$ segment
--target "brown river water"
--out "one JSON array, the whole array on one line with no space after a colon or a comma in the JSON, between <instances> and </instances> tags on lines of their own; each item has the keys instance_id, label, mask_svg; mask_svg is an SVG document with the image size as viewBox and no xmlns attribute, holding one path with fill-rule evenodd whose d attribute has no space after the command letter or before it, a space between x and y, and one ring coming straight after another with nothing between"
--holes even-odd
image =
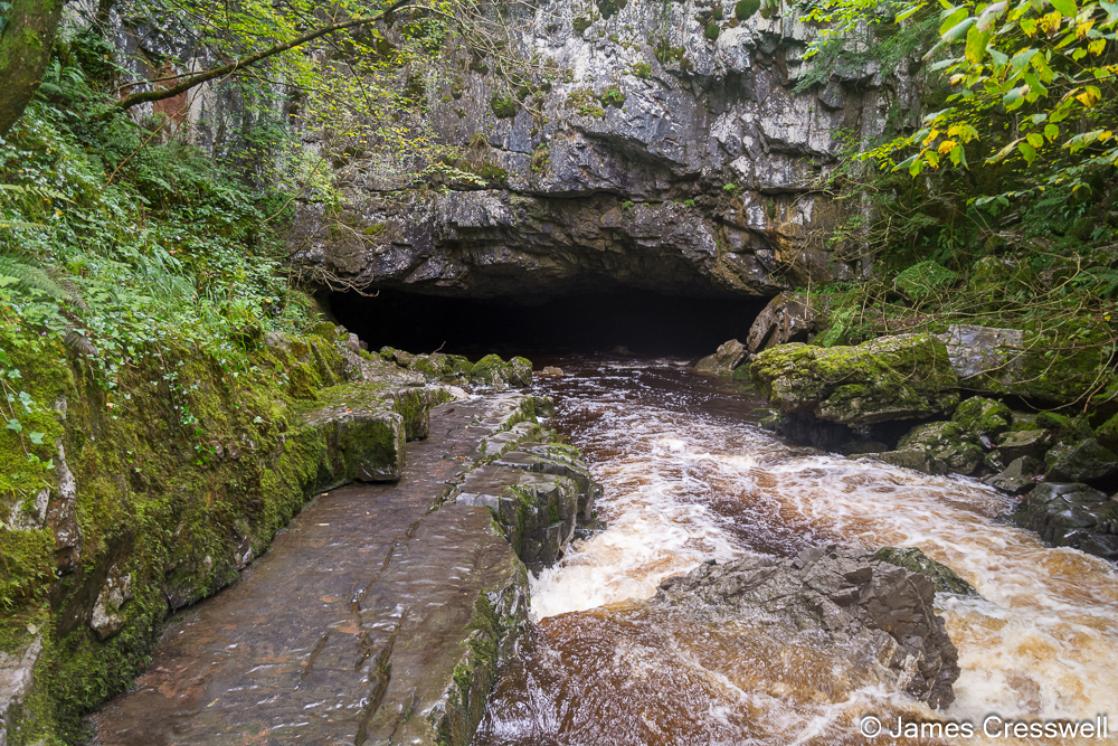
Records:
<instances>
[{"instance_id":1,"label":"brown river water","mask_svg":"<svg viewBox=\"0 0 1118 746\"><path fill-rule=\"evenodd\" d=\"M559 360L570 375L538 384L557 404L557 424L584 453L605 491L598 508L607 528L575 543L561 563L532 581L533 628L504 672L476 740L480 744L693 744L1022 743L1118 743L1118 573L1112 565L1074 550L1048 548L1033 534L1006 522L1013 500L970 479L930 476L865 459L853 459L788 445L753 424L757 405L724 383L697 376L674 360ZM643 604L662 580L711 559L724 560L754 552L788 554L820 542L918 547L974 584L981 598L938 595L937 604L960 655L955 704L940 713L908 697L851 652L774 638L748 621L715 627L668 618ZM983 719L993 714L1011 719L1090 719L1107 716L1112 736L1076 739L1001 737L996 719L988 726L995 735L983 735ZM857 728L867 714L879 717L889 729L897 719L973 722L976 737L941 738L942 731L925 731L917 738L863 737Z\"/></svg>"}]
</instances>

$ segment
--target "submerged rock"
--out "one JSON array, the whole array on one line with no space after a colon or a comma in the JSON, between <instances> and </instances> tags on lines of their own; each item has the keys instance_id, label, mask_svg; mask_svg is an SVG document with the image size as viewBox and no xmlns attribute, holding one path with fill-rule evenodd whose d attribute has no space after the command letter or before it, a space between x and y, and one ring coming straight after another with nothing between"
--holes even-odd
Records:
<instances>
[{"instance_id":1,"label":"submerged rock","mask_svg":"<svg viewBox=\"0 0 1118 746\"><path fill-rule=\"evenodd\" d=\"M866 425L888 421L923 418L950 411L958 401L956 377L948 361L945 346L933 336L925 334L905 334L876 339L857 346L820 347L794 343L771 348L757 355L750 364L750 372L774 405L783 413L809 414L819 420L849 425Z\"/></svg>"},{"instance_id":2,"label":"submerged rock","mask_svg":"<svg viewBox=\"0 0 1118 746\"><path fill-rule=\"evenodd\" d=\"M881 665L907 693L941 709L954 701L953 684L959 673L956 650L946 632L943 619L934 613L935 582L925 575L854 550L830 547L807 549L795 558L752 556L722 564L706 563L687 575L671 578L663 582L652 604L716 622L746 617L772 629L789 640L813 641L866 659L868 665Z\"/></svg>"},{"instance_id":3,"label":"submerged rock","mask_svg":"<svg viewBox=\"0 0 1118 746\"><path fill-rule=\"evenodd\" d=\"M1046 542L1055 546L1070 546L1109 559L1118 559L1118 496L1112 497L1085 484L1073 483L1041 483L1028 493L1014 515L1014 521L1020 525L1037 531Z\"/></svg>"},{"instance_id":4,"label":"submerged rock","mask_svg":"<svg viewBox=\"0 0 1118 746\"><path fill-rule=\"evenodd\" d=\"M734 369L738 367L747 356L745 347L739 340L731 339L720 345L714 353L701 359L695 363L694 368L697 372L717 375L728 376L733 374Z\"/></svg>"}]
</instances>

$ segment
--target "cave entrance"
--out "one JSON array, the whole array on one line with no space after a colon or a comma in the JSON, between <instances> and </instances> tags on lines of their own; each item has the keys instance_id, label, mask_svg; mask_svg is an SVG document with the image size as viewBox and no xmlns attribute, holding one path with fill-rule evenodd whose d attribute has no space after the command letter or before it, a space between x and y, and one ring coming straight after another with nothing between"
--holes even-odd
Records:
<instances>
[{"instance_id":1,"label":"cave entrance","mask_svg":"<svg viewBox=\"0 0 1118 746\"><path fill-rule=\"evenodd\" d=\"M384 290L372 298L353 293L333 293L327 302L337 321L355 333L374 350L386 345L417 353L437 351L474 356L492 351L505 356L517 354L540 358L576 353L628 352L633 354L692 358L708 354L730 337L744 340L751 323L767 301L763 298L706 298L663 294L621 287L606 292L578 293L547 298L515 297L492 299L448 297Z\"/></svg>"}]
</instances>

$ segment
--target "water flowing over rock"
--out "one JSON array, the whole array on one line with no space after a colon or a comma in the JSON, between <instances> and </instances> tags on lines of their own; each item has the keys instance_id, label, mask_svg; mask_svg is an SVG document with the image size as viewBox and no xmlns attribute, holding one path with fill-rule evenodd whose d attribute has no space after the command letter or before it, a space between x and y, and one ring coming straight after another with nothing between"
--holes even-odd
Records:
<instances>
[{"instance_id":1,"label":"water flowing over rock","mask_svg":"<svg viewBox=\"0 0 1118 746\"><path fill-rule=\"evenodd\" d=\"M261 737L278 742L385 744L469 744L500 666L509 657L526 622L528 591L524 560L539 566L557 558L577 521L590 514L597 487L575 449L549 442L555 435L540 424L548 401L524 394L498 393L436 407L426 440L411 443L399 484L355 485L323 494L302 512L240 583L175 620L155 651L155 663L138 681L133 691L112 701L93 718L98 743L113 746L159 742L232 743ZM499 509L467 493L484 477L491 494L538 498L503 525ZM545 557L538 548L541 531L559 540ZM350 384L345 401L353 401L370 384ZM521 531L512 545L501 532ZM3 693L3 658L0 654L0 697Z\"/></svg>"},{"instance_id":2,"label":"water flowing over rock","mask_svg":"<svg viewBox=\"0 0 1118 746\"><path fill-rule=\"evenodd\" d=\"M935 707L947 707L954 699L953 684L958 675L957 652L934 609L935 583L923 574L850 550L833 547L807 549L794 558L755 556L720 564L707 563L688 574L664 581L653 603L715 620L746 616L755 617L788 635L788 639L819 639L844 650L857 651L869 661L893 670L907 692Z\"/></svg>"},{"instance_id":3,"label":"water flowing over rock","mask_svg":"<svg viewBox=\"0 0 1118 746\"><path fill-rule=\"evenodd\" d=\"M769 295L798 282L850 278L861 271L830 250L806 240L808 230L836 224L840 210L814 186L836 161L843 131L867 140L883 130L888 110L908 111L914 95L902 69L883 71L875 62L848 66L811 85L801 56L812 31L790 10L769 19L760 13L738 20L732 2L624 2L608 13L567 0L550 0L502 9L520 56L538 61L534 84L512 91L487 58L464 50L449 55L427 87L428 124L442 141L461 147L461 156L415 181L388 165L349 155L335 163L345 202L340 215L312 205L303 208L293 240L296 256L310 278L332 277L356 286L402 287L430 293L484 296L562 292L609 282L688 293Z\"/></svg>"}]
</instances>

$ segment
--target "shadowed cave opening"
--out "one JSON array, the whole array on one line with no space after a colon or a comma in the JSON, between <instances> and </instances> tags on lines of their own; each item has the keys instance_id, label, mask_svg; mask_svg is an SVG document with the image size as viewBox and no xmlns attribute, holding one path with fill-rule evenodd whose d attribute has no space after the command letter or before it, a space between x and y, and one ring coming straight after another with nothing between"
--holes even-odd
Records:
<instances>
[{"instance_id":1,"label":"shadowed cave opening","mask_svg":"<svg viewBox=\"0 0 1118 746\"><path fill-rule=\"evenodd\" d=\"M375 298L352 293L332 293L327 302L337 321L355 333L374 350L386 345L418 353L437 351L474 356L492 351L505 356L517 354L540 357L573 353L616 352L686 358L696 358L710 353L727 338L745 339L750 324L767 302L766 298L718 298L669 295L618 286L607 291L575 293L547 298L530 297L474 298L434 296L383 289Z\"/></svg>"}]
</instances>

